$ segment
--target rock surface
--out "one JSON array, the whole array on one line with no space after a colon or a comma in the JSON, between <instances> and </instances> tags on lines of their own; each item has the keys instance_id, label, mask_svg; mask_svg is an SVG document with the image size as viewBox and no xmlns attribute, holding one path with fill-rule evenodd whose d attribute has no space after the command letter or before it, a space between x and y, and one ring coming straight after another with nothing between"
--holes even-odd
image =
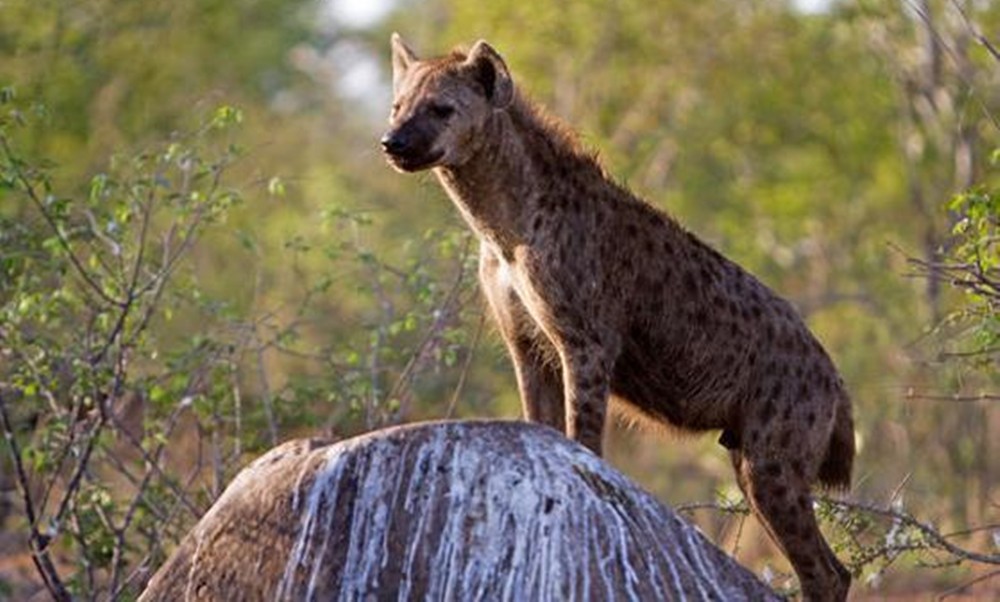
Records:
<instances>
[{"instance_id":1,"label":"rock surface","mask_svg":"<svg viewBox=\"0 0 1000 602\"><path fill-rule=\"evenodd\" d=\"M591 453L549 428L522 422L485 421L424 423L384 430L332 445L313 440L292 441L273 449L241 472L150 582L140 600L673 600L777 600L774 593L670 510Z\"/></svg>"}]
</instances>

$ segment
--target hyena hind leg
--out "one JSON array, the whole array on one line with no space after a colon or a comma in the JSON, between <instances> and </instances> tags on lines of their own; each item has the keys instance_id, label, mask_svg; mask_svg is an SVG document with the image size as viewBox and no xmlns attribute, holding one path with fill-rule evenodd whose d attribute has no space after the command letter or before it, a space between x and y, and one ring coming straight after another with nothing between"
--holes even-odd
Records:
<instances>
[{"instance_id":1,"label":"hyena hind leg","mask_svg":"<svg viewBox=\"0 0 1000 602\"><path fill-rule=\"evenodd\" d=\"M738 483L752 509L771 537L779 546L794 568L801 586L803 599L809 602L838 602L846 600L852 577L833 553L820 531L813 509L809 481L786 460L774 458L755 460L737 450L731 452Z\"/></svg>"}]
</instances>

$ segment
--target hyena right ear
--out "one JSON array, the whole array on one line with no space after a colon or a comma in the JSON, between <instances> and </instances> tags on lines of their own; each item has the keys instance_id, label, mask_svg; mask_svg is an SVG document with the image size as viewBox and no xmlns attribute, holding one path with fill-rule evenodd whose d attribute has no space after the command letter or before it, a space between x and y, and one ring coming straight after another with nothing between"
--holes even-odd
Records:
<instances>
[{"instance_id":1,"label":"hyena right ear","mask_svg":"<svg viewBox=\"0 0 1000 602\"><path fill-rule=\"evenodd\" d=\"M513 83L506 65L499 53L483 40L478 40L470 51L466 60L466 65L472 69L473 77L483 86L487 97L495 108L504 109L510 105L514 97L514 90Z\"/></svg>"},{"instance_id":2,"label":"hyena right ear","mask_svg":"<svg viewBox=\"0 0 1000 602\"><path fill-rule=\"evenodd\" d=\"M418 61L416 54L409 48L398 33L394 32L391 37L392 58L393 80L393 93L397 94L403 78L410 65Z\"/></svg>"}]
</instances>

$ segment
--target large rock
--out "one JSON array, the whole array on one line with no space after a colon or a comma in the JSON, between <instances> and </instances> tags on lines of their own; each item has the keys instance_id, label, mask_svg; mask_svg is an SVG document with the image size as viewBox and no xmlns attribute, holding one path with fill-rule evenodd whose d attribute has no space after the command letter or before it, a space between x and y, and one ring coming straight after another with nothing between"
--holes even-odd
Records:
<instances>
[{"instance_id":1,"label":"large rock","mask_svg":"<svg viewBox=\"0 0 1000 602\"><path fill-rule=\"evenodd\" d=\"M389 429L331 445L309 440L292 441L270 451L241 472L153 578L140 600L558 600L776 600L774 593L675 514L594 455L551 429L525 422L427 422Z\"/></svg>"}]
</instances>

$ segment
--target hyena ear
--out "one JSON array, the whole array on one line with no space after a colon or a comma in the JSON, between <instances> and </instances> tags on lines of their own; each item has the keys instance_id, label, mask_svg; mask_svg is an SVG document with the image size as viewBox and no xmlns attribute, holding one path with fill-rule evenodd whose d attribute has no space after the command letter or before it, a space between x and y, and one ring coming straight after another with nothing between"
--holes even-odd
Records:
<instances>
[{"instance_id":1,"label":"hyena ear","mask_svg":"<svg viewBox=\"0 0 1000 602\"><path fill-rule=\"evenodd\" d=\"M504 109L510 105L514 97L514 90L513 83L506 65L499 53L483 40L475 42L466 59L466 65L470 67L474 78L482 85L491 104L498 109Z\"/></svg>"},{"instance_id":2,"label":"hyena ear","mask_svg":"<svg viewBox=\"0 0 1000 602\"><path fill-rule=\"evenodd\" d=\"M399 34L394 32L391 37L393 81L393 88L394 94L398 93L401 82L410 65L418 61L416 54L408 47Z\"/></svg>"}]
</instances>

